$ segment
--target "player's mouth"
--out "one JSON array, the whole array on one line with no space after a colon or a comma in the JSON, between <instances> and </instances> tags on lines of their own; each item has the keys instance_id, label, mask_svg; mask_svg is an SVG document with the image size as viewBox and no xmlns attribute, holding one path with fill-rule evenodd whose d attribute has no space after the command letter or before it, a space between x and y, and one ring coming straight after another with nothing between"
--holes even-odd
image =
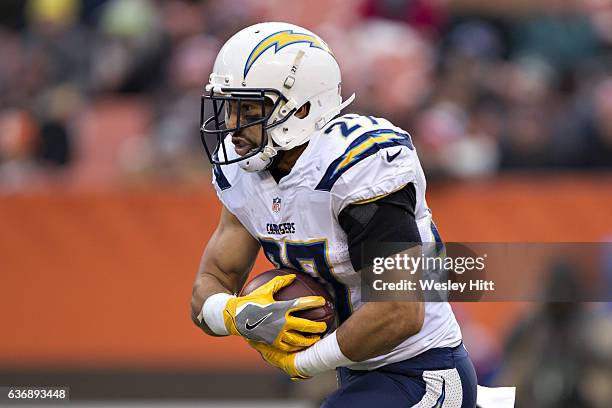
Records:
<instances>
[{"instance_id":1,"label":"player's mouth","mask_svg":"<svg viewBox=\"0 0 612 408\"><path fill-rule=\"evenodd\" d=\"M245 140L245 139L237 137L232 137L232 142L234 145L235 152L240 156L243 156L247 154L251 151L257 147L254 146Z\"/></svg>"}]
</instances>

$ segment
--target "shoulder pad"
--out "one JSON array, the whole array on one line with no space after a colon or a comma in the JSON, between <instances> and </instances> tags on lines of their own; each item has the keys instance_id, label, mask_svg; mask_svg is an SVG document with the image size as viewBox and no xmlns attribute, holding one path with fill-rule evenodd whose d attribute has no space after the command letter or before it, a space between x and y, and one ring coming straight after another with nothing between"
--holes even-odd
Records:
<instances>
[{"instance_id":1,"label":"shoulder pad","mask_svg":"<svg viewBox=\"0 0 612 408\"><path fill-rule=\"evenodd\" d=\"M338 212L348 204L374 199L390 193L415 180L417 158L411 137L406 131L393 125L386 119L355 115L346 115L333 121L324 128L320 137L334 139L324 145L320 146L321 156L326 158L322 164L323 171L315 189L332 192Z\"/></svg>"}]
</instances>

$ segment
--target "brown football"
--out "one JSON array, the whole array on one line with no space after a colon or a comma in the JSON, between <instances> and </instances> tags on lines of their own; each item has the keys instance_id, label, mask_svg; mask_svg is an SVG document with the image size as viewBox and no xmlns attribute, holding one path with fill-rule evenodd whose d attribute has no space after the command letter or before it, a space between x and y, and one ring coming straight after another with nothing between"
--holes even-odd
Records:
<instances>
[{"instance_id":1,"label":"brown football","mask_svg":"<svg viewBox=\"0 0 612 408\"><path fill-rule=\"evenodd\" d=\"M281 269L275 269L264 272L251 279L243 288L240 293L241 296L248 294L277 276L289 274L295 274L296 278L291 284L279 290L274 296L274 300L291 300L299 297L308 296L321 296L325 298L326 302L324 306L292 313L294 316L320 322L327 322L327 330L330 331L335 325L335 309L332 297L324 286L315 279L305 273L295 270L285 268Z\"/></svg>"}]
</instances>

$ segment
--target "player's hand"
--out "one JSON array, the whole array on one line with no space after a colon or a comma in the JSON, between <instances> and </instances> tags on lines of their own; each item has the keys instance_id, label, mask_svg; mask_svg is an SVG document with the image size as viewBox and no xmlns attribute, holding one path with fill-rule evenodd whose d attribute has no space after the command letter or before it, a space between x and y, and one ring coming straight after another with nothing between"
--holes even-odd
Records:
<instances>
[{"instance_id":1,"label":"player's hand","mask_svg":"<svg viewBox=\"0 0 612 408\"><path fill-rule=\"evenodd\" d=\"M283 370L294 380L311 378L299 372L295 364L295 359L297 352L286 352L275 348L265 343L249 340L248 343L259 352L263 359L269 363Z\"/></svg>"},{"instance_id":2,"label":"player's hand","mask_svg":"<svg viewBox=\"0 0 612 408\"><path fill-rule=\"evenodd\" d=\"M285 352L292 352L301 350L308 347L317 342L320 338L319 334L325 332L327 326L325 322L317 322L293 316L289 313L302 310L319 307L325 305L325 298L318 296L308 296L286 301L276 301L272 296L282 288L290 284L295 278L295 273L276 277L247 295L230 299L227 303L224 312L224 323L229 332L235 335L239 335L251 340L265 343Z\"/></svg>"}]
</instances>

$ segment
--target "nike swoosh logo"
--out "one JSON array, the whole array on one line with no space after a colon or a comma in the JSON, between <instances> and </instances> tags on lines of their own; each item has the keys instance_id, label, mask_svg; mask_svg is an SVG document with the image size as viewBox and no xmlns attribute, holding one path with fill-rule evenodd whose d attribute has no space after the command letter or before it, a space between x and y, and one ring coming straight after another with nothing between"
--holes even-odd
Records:
<instances>
[{"instance_id":1,"label":"nike swoosh logo","mask_svg":"<svg viewBox=\"0 0 612 408\"><path fill-rule=\"evenodd\" d=\"M252 330L258 326L273 314L272 312L271 312L264 316L253 324L251 325L248 320L246 321L245 326L247 330Z\"/></svg>"},{"instance_id":2,"label":"nike swoosh logo","mask_svg":"<svg viewBox=\"0 0 612 408\"><path fill-rule=\"evenodd\" d=\"M392 162L395 158L397 158L401 152L401 149L394 154L395 155L390 155L388 151L387 154L387 160L388 162Z\"/></svg>"}]
</instances>

